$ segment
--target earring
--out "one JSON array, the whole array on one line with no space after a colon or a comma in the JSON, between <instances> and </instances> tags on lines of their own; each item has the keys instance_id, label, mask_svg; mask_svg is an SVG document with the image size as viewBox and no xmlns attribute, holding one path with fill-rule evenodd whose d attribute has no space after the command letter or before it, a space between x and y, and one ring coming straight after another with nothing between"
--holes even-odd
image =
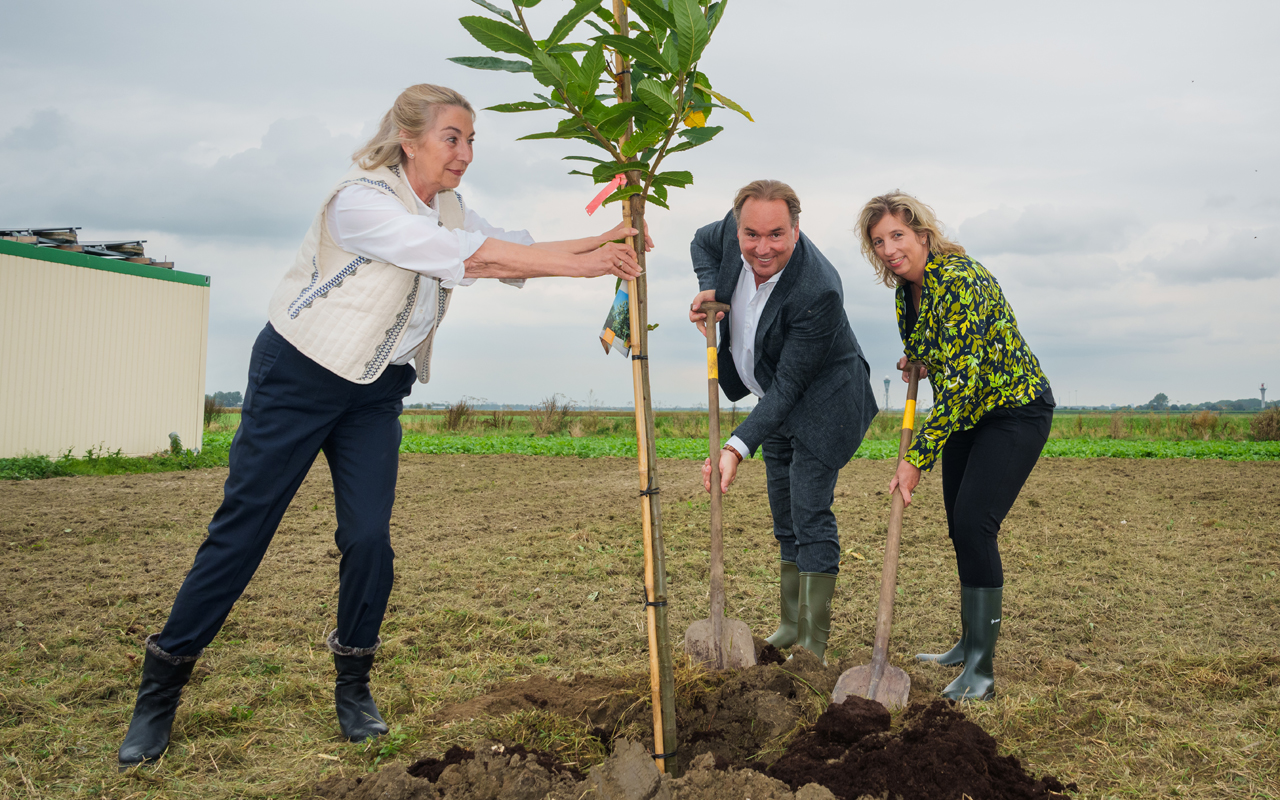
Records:
<instances>
[{"instance_id":1,"label":"earring","mask_svg":"<svg viewBox=\"0 0 1280 800\"><path fill-rule=\"evenodd\" d=\"M407 153L408 157L411 159L415 158L415 154L411 153Z\"/></svg>"}]
</instances>

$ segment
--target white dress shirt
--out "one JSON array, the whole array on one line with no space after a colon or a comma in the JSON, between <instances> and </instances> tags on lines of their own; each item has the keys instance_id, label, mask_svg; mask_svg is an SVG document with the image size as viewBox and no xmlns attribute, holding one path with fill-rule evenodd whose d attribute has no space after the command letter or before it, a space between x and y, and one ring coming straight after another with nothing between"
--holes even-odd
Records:
<instances>
[{"instance_id":1,"label":"white dress shirt","mask_svg":"<svg viewBox=\"0 0 1280 800\"><path fill-rule=\"evenodd\" d=\"M465 277L465 261L490 237L530 246L535 242L527 231L507 231L492 226L474 211L467 207L463 229L449 230L441 225L435 199L430 206L415 196L419 213L415 215L408 212L401 202L371 187L356 185L343 188L326 208L326 222L335 244L345 251L437 279L445 289L471 285L476 279ZM391 360L392 365L407 364L434 326L437 303L434 294L420 291L399 347Z\"/></svg>"},{"instance_id":2,"label":"white dress shirt","mask_svg":"<svg viewBox=\"0 0 1280 800\"><path fill-rule=\"evenodd\" d=\"M729 318L731 338L730 349L735 367L746 388L757 397L762 397L765 392L755 376L755 340L759 322L766 304L781 275L781 269L757 288L753 271L743 257L742 267L735 290L731 299ZM749 454L746 444L736 436L731 436L727 444L733 446L745 459Z\"/></svg>"}]
</instances>

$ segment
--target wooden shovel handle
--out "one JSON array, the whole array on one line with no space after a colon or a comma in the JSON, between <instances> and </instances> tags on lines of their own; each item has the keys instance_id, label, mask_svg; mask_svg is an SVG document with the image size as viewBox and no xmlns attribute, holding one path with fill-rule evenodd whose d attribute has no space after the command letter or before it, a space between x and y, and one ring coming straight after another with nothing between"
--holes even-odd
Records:
<instances>
[{"instance_id":1,"label":"wooden shovel handle","mask_svg":"<svg viewBox=\"0 0 1280 800\"><path fill-rule=\"evenodd\" d=\"M722 499L719 464L720 446L718 367L715 315L722 311L728 313L729 305L713 302L704 302L700 308L707 313L706 336L707 341L709 457L711 466L710 483L710 589L712 632L717 669L723 669L727 666L726 655L723 651L723 627L725 599L722 524Z\"/></svg>"},{"instance_id":2,"label":"wooden shovel handle","mask_svg":"<svg viewBox=\"0 0 1280 800\"><path fill-rule=\"evenodd\" d=\"M903 517L905 506L900 491L893 491L890 517L882 573L876 628L876 634L871 665L872 673L867 696L873 699L887 664L887 648L892 625L893 610ZM919 370L917 363L908 363L910 374L907 398L904 411L898 456L895 466L895 471L908 451L913 434Z\"/></svg>"}]
</instances>

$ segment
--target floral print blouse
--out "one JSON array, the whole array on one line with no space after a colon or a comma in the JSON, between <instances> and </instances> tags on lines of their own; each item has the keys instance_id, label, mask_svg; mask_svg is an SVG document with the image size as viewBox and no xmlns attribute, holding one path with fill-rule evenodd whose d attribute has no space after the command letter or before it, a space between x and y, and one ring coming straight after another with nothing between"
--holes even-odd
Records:
<instances>
[{"instance_id":1,"label":"floral print blouse","mask_svg":"<svg viewBox=\"0 0 1280 800\"><path fill-rule=\"evenodd\" d=\"M995 278L979 263L964 255L931 256L925 268L919 314L911 304L909 283L896 290L896 308L900 332L908 359L926 364L935 402L924 424L919 426L905 460L924 471L931 468L951 433L972 428L990 409L1022 406L1042 395L1050 385L1039 363L1018 331L1016 319Z\"/></svg>"}]
</instances>

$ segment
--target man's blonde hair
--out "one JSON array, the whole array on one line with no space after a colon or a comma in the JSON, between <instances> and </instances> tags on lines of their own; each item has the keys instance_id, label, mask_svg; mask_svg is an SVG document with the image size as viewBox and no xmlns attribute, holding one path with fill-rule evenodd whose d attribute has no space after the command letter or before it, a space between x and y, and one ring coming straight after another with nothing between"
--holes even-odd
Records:
<instances>
[{"instance_id":1,"label":"man's blonde hair","mask_svg":"<svg viewBox=\"0 0 1280 800\"><path fill-rule=\"evenodd\" d=\"M926 244L931 255L965 254L965 248L946 237L932 208L910 195L896 191L875 197L866 203L859 216L857 226L862 253L876 271L878 277L885 286L892 288L902 285L906 281L893 273L877 254L872 243L871 230L887 215L892 215L917 233L926 235Z\"/></svg>"},{"instance_id":2,"label":"man's blonde hair","mask_svg":"<svg viewBox=\"0 0 1280 800\"><path fill-rule=\"evenodd\" d=\"M474 120L475 111L463 95L449 88L430 84L418 84L404 90L383 117L377 132L367 143L353 154L353 159L362 169L371 170L383 166L401 164L404 159L402 140L415 140L432 126L441 108L448 106L459 107L469 112Z\"/></svg>"},{"instance_id":3,"label":"man's blonde hair","mask_svg":"<svg viewBox=\"0 0 1280 800\"><path fill-rule=\"evenodd\" d=\"M741 188L736 195L733 206L734 220L740 224L741 211L747 199L754 199L764 202L781 200L786 203L793 228L798 225L798 221L801 210L799 198L790 186L780 181L766 179L754 181Z\"/></svg>"}]
</instances>

